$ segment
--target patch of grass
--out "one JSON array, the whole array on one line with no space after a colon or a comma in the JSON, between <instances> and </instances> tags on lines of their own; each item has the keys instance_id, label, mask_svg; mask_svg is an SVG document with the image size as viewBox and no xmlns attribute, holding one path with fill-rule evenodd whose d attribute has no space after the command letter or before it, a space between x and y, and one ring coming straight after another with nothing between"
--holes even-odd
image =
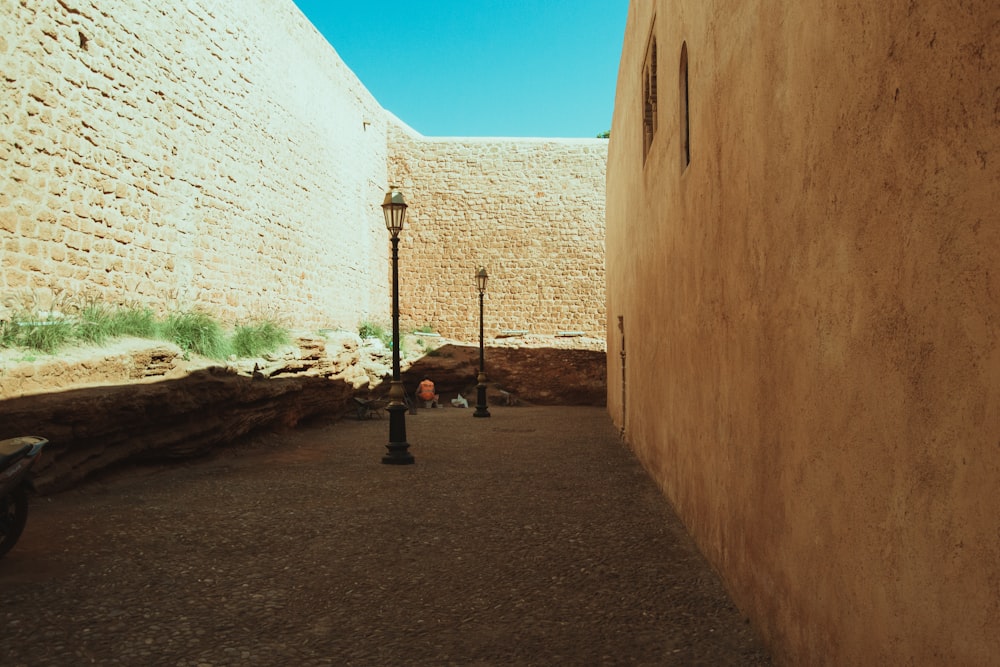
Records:
<instances>
[{"instance_id":1,"label":"patch of grass","mask_svg":"<svg viewBox=\"0 0 1000 667\"><path fill-rule=\"evenodd\" d=\"M8 348L16 346L17 334L17 324L13 321L2 320L0 323L0 347Z\"/></svg>"},{"instance_id":2,"label":"patch of grass","mask_svg":"<svg viewBox=\"0 0 1000 667\"><path fill-rule=\"evenodd\" d=\"M117 309L113 311L110 322L111 335L116 337L127 336L142 338L156 338L158 333L158 324L152 309L138 306L132 306Z\"/></svg>"},{"instance_id":3,"label":"patch of grass","mask_svg":"<svg viewBox=\"0 0 1000 667\"><path fill-rule=\"evenodd\" d=\"M51 354L73 341L75 335L73 322L53 313L47 313L40 315L22 311L14 314L11 320L0 323L0 343L5 347L20 347Z\"/></svg>"},{"instance_id":4,"label":"patch of grass","mask_svg":"<svg viewBox=\"0 0 1000 667\"><path fill-rule=\"evenodd\" d=\"M168 316L161 326L160 335L164 338L173 342L186 351L195 353L211 359L220 360L227 358L231 352L232 347L220 324L209 315L198 311L189 311Z\"/></svg>"},{"instance_id":5,"label":"patch of grass","mask_svg":"<svg viewBox=\"0 0 1000 667\"><path fill-rule=\"evenodd\" d=\"M367 338L377 338L384 344L386 348L391 348L392 344L392 331L381 324L369 321L364 321L359 324L358 332L362 339Z\"/></svg>"},{"instance_id":6,"label":"patch of grass","mask_svg":"<svg viewBox=\"0 0 1000 667\"><path fill-rule=\"evenodd\" d=\"M77 341L90 344L100 345L111 339L129 336L144 338L157 338L157 322L152 309L138 306L123 306L113 307L98 301L90 300L80 309L74 321L74 337Z\"/></svg>"},{"instance_id":7,"label":"patch of grass","mask_svg":"<svg viewBox=\"0 0 1000 667\"><path fill-rule=\"evenodd\" d=\"M379 338L385 334L385 327L380 324L366 320L360 323L358 329L359 336L363 338Z\"/></svg>"},{"instance_id":8,"label":"patch of grass","mask_svg":"<svg viewBox=\"0 0 1000 667\"><path fill-rule=\"evenodd\" d=\"M38 321L17 322L16 346L27 348L50 354L71 343L74 339L75 327L71 321L54 318Z\"/></svg>"},{"instance_id":9,"label":"patch of grass","mask_svg":"<svg viewBox=\"0 0 1000 667\"><path fill-rule=\"evenodd\" d=\"M151 308L135 304L109 305L95 298L85 297L77 301L56 296L46 310L32 293L22 298L20 306L10 314L9 319L0 321L0 348L23 348L26 354L40 353L53 354L65 347L75 344L101 345L116 338L131 337L172 341L183 349L185 356L196 354L216 360L224 360L234 353L245 358L256 357L273 351L290 340L289 332L279 325L274 317L264 317L239 325L231 332L227 330L209 314L201 311L188 311L172 314L160 320Z\"/></svg>"},{"instance_id":10,"label":"patch of grass","mask_svg":"<svg viewBox=\"0 0 1000 667\"><path fill-rule=\"evenodd\" d=\"M83 307L73 323L74 328L73 337L78 341L90 344L100 345L113 336L112 327L113 312L111 308L101 303L95 302L90 302Z\"/></svg>"},{"instance_id":11,"label":"patch of grass","mask_svg":"<svg viewBox=\"0 0 1000 667\"><path fill-rule=\"evenodd\" d=\"M237 325L232 336L232 349L237 356L246 358L257 357L272 352L289 341L288 331L268 319L260 322Z\"/></svg>"}]
</instances>

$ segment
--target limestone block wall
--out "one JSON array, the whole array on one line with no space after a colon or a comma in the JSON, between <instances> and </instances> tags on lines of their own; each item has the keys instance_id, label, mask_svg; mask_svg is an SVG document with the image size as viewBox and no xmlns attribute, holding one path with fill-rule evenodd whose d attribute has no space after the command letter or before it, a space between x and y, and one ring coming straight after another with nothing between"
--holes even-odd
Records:
<instances>
[{"instance_id":1,"label":"limestone block wall","mask_svg":"<svg viewBox=\"0 0 1000 667\"><path fill-rule=\"evenodd\" d=\"M607 216L609 409L630 444L665 491L701 547L725 578L737 603L764 633L781 665L996 665L1000 651L1000 523L994 491L1000 486L1000 224L1000 29L1000 6L993 0L945 3L767 0L631 0L609 147ZM644 90L653 39L656 43L655 130L644 158Z\"/></svg>"},{"instance_id":2,"label":"limestone block wall","mask_svg":"<svg viewBox=\"0 0 1000 667\"><path fill-rule=\"evenodd\" d=\"M490 271L488 330L525 329L537 334L571 330L599 336L604 322L604 177L606 140L440 139L422 138L383 110L290 0L186 0L174 3L133 0L10 0L0 8L0 318L32 299L44 309L59 295L141 303L168 310L203 308L232 320L262 315L279 316L292 326L355 326L359 320L389 321L388 239L379 207L390 175L411 203L410 224L402 239L402 317L405 327L431 326L448 335L475 339L473 273L481 263Z\"/></svg>"},{"instance_id":3,"label":"limestone block wall","mask_svg":"<svg viewBox=\"0 0 1000 667\"><path fill-rule=\"evenodd\" d=\"M379 205L386 185L386 118L379 105L289 0L187 0L167 3L150 0L5 0L0 6L0 293L7 308L27 294L86 293L113 301L125 299L173 309L203 307L232 319L274 313L299 326L352 326L363 317L387 317L387 243Z\"/></svg>"},{"instance_id":4,"label":"limestone block wall","mask_svg":"<svg viewBox=\"0 0 1000 667\"><path fill-rule=\"evenodd\" d=\"M564 331L579 331L603 339L605 322L604 222L607 140L594 139L534 139L426 138L397 122L390 127L390 180L402 190L408 204L408 221L400 240L401 287L400 304L402 327L430 326L439 333L465 340L478 340L478 296L474 276L480 266L485 266L490 276L485 300L484 333L488 339L507 329L549 335Z\"/></svg>"}]
</instances>

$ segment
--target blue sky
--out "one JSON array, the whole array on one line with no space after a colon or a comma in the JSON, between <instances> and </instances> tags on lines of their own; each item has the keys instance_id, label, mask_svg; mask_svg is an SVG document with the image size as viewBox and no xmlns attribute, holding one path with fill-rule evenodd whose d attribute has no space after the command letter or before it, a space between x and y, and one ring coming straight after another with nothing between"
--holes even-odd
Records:
<instances>
[{"instance_id":1,"label":"blue sky","mask_svg":"<svg viewBox=\"0 0 1000 667\"><path fill-rule=\"evenodd\" d=\"M295 0L296 4L325 37L381 105L424 136L592 137L610 128L617 75L629 0L386 0L378 3L359 0Z\"/></svg>"}]
</instances>

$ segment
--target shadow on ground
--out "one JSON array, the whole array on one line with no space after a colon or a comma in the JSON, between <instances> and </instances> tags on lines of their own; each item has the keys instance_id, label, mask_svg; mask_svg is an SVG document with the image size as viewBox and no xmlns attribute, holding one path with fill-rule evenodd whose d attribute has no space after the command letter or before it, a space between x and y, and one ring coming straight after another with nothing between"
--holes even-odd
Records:
<instances>
[{"instance_id":1,"label":"shadow on ground","mask_svg":"<svg viewBox=\"0 0 1000 667\"><path fill-rule=\"evenodd\" d=\"M266 434L192 463L136 469L36 500L23 539L0 564L0 615L6 631L0 658L4 665L126 664L161 665L768 665L767 655L655 485L621 443L604 409L585 407L493 407L490 419L473 419L471 409L424 410L406 420L414 466L382 466L388 420L317 422L287 432Z\"/></svg>"}]
</instances>

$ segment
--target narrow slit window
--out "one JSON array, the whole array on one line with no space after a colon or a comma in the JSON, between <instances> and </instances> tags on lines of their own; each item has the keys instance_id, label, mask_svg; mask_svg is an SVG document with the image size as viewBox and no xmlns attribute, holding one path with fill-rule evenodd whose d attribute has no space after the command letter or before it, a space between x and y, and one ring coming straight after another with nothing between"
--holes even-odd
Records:
<instances>
[{"instance_id":1,"label":"narrow slit window","mask_svg":"<svg viewBox=\"0 0 1000 667\"><path fill-rule=\"evenodd\" d=\"M690 122L688 67L688 53L685 41L681 46L679 81L680 119L680 142L682 163L682 172L690 163L691 158L690 135Z\"/></svg>"},{"instance_id":2,"label":"narrow slit window","mask_svg":"<svg viewBox=\"0 0 1000 667\"><path fill-rule=\"evenodd\" d=\"M655 37L651 36L643 67L643 161L647 158L657 127L657 50Z\"/></svg>"}]
</instances>

